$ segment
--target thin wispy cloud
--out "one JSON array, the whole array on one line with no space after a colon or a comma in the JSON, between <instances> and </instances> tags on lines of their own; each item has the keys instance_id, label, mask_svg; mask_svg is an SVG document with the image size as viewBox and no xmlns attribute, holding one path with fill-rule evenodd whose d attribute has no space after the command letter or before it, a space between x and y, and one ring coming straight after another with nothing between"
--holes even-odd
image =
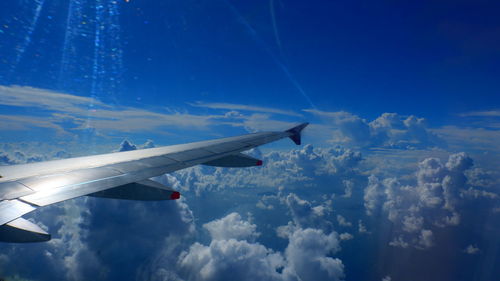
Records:
<instances>
[{"instance_id":1,"label":"thin wispy cloud","mask_svg":"<svg viewBox=\"0 0 500 281\"><path fill-rule=\"evenodd\" d=\"M248 131L285 129L298 123L274 120L274 115L284 115L298 117L302 115L290 111L273 108L221 103L194 103L192 106L216 109L231 109L231 114L225 112L210 115L166 110L162 112L115 104L111 105L89 97L84 97L58 92L51 90L20 86L0 86L0 104L13 109L18 108L29 109L29 114L24 110L18 113L6 114L2 115L2 122L0 126L4 131L15 130L28 130L32 128L54 129L58 134L69 134L84 130L93 129L99 135L103 132L116 132L139 133L170 129L187 129L206 130L215 125L223 125L235 127L243 127ZM234 110L247 111L247 115Z\"/></svg>"},{"instance_id":2,"label":"thin wispy cloud","mask_svg":"<svg viewBox=\"0 0 500 281\"><path fill-rule=\"evenodd\" d=\"M163 127L186 128L205 128L213 123L213 120L222 117L211 115L200 115L177 112L156 112L132 107L109 105L95 99L57 92L50 90L19 86L0 86L0 105L26 108L30 109L30 115L12 114L2 116L2 129L7 130L24 130L30 127L49 128L59 132L70 131L69 127L77 130L90 128L101 130L129 132L148 131ZM64 128L61 123L67 124Z\"/></svg>"},{"instance_id":3,"label":"thin wispy cloud","mask_svg":"<svg viewBox=\"0 0 500 281\"><path fill-rule=\"evenodd\" d=\"M267 113L285 115L298 117L302 117L302 115L293 111L274 108L249 105L240 104L222 103L211 103L198 102L194 103L189 103L190 106L214 109L236 110Z\"/></svg>"},{"instance_id":4,"label":"thin wispy cloud","mask_svg":"<svg viewBox=\"0 0 500 281\"><path fill-rule=\"evenodd\" d=\"M51 118L47 118L35 116L20 116L4 115L0 115L1 122L0 123L0 129L3 131L10 131L8 130L17 131L28 130L32 126L41 128L54 129L58 133L65 133L64 129L59 125L54 122Z\"/></svg>"},{"instance_id":5,"label":"thin wispy cloud","mask_svg":"<svg viewBox=\"0 0 500 281\"><path fill-rule=\"evenodd\" d=\"M49 90L30 87L13 85L14 86L0 86L0 104L10 106L38 108L44 110L65 112L82 113L91 105L100 108L109 108L111 107L93 98L78 96Z\"/></svg>"},{"instance_id":6,"label":"thin wispy cloud","mask_svg":"<svg viewBox=\"0 0 500 281\"><path fill-rule=\"evenodd\" d=\"M458 116L465 117L500 117L500 110L493 110L489 111L476 111L463 113Z\"/></svg>"}]
</instances>

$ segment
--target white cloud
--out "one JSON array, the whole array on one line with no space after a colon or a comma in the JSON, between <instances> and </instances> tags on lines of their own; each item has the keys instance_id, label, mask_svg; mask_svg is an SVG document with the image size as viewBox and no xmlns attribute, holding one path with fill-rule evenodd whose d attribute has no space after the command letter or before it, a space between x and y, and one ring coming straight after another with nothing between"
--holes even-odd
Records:
<instances>
[{"instance_id":1,"label":"white cloud","mask_svg":"<svg viewBox=\"0 0 500 281\"><path fill-rule=\"evenodd\" d=\"M185 188L189 188L199 194L205 191L221 190L227 188L256 187L271 187L275 188L286 187L314 187L318 185L324 186L328 183L333 186L337 183L342 186L342 181L358 176L357 165L362 159L361 154L348 149L337 148L317 149L310 145L299 148L285 152L276 151L261 155L259 149L249 153L256 153L255 157L263 159L264 165L260 167L243 169L231 169L200 166L178 171L174 174Z\"/></svg>"},{"instance_id":2,"label":"white cloud","mask_svg":"<svg viewBox=\"0 0 500 281\"><path fill-rule=\"evenodd\" d=\"M484 188L486 189L493 190L495 187L500 185L500 172L498 171L485 170L481 168L474 168L466 171L466 175L469 185L476 187Z\"/></svg>"},{"instance_id":3,"label":"white cloud","mask_svg":"<svg viewBox=\"0 0 500 281\"><path fill-rule=\"evenodd\" d=\"M481 251L480 250L477 246L473 245L468 245L463 251L464 253L472 255L477 254Z\"/></svg>"},{"instance_id":4,"label":"white cloud","mask_svg":"<svg viewBox=\"0 0 500 281\"><path fill-rule=\"evenodd\" d=\"M358 232L361 233L368 233L368 232L366 228L366 227L362 221L363 220L358 220Z\"/></svg>"},{"instance_id":5,"label":"white cloud","mask_svg":"<svg viewBox=\"0 0 500 281\"><path fill-rule=\"evenodd\" d=\"M155 146L152 140L148 140L142 145L136 145L134 144L130 141L126 139L122 141L119 147L116 151L120 152L127 151L135 150L140 149L144 149L151 148L155 147Z\"/></svg>"},{"instance_id":6,"label":"white cloud","mask_svg":"<svg viewBox=\"0 0 500 281\"><path fill-rule=\"evenodd\" d=\"M186 280L282 280L282 278L277 270L285 265L283 258L279 253L275 253L262 245L233 239L227 240L213 240L207 247L199 243L194 243L190 248L179 257L178 268L181 276Z\"/></svg>"},{"instance_id":7,"label":"white cloud","mask_svg":"<svg viewBox=\"0 0 500 281\"><path fill-rule=\"evenodd\" d=\"M468 112L460 114L460 116L465 117L500 117L500 110L493 110L489 111L478 111Z\"/></svg>"},{"instance_id":8,"label":"white cloud","mask_svg":"<svg viewBox=\"0 0 500 281\"><path fill-rule=\"evenodd\" d=\"M341 233L339 236L340 240L346 241L349 240L353 239L353 235L349 233L345 232L347 233Z\"/></svg>"},{"instance_id":9,"label":"white cloud","mask_svg":"<svg viewBox=\"0 0 500 281\"><path fill-rule=\"evenodd\" d=\"M169 255L171 263L173 256L175 263L178 256L186 246L186 242L192 239L194 232L193 216L183 197L179 200L166 202L140 202L82 197L77 199L45 207L29 215L29 219L47 225L42 227L52 234L52 238L49 242L29 245L9 244L2 245L2 252L8 255L10 259L4 264L0 264L0 272L9 274L17 268L23 267L22 276L36 276L38 280L51 280L55 279L74 280L94 280L125 279L136 274L137 267L144 261L137 261L137 256L153 258L159 250ZM134 266L123 267L116 261L119 256L121 261ZM164 214L168 214L167 220Z\"/></svg>"},{"instance_id":10,"label":"white cloud","mask_svg":"<svg viewBox=\"0 0 500 281\"><path fill-rule=\"evenodd\" d=\"M212 221L203 225L204 228L208 230L213 240L227 240L231 239L242 240L246 240L252 242L260 235L256 230L256 225L251 223L247 221L242 220L241 216L237 213L233 212L225 217L224 218Z\"/></svg>"},{"instance_id":11,"label":"white cloud","mask_svg":"<svg viewBox=\"0 0 500 281\"><path fill-rule=\"evenodd\" d=\"M500 130L496 129L497 130L473 127L462 127L450 125L431 130L444 139L445 139L450 149L457 150L461 150L468 149L466 151L479 152L493 155L487 158L487 162L491 162L494 166L500 163L496 156L500 151L500 145L498 141L500 137Z\"/></svg>"},{"instance_id":12,"label":"white cloud","mask_svg":"<svg viewBox=\"0 0 500 281\"><path fill-rule=\"evenodd\" d=\"M409 247L409 243L408 243L404 240L402 236L399 236L390 242L389 243L390 246L405 248L407 248Z\"/></svg>"},{"instance_id":13,"label":"white cloud","mask_svg":"<svg viewBox=\"0 0 500 281\"><path fill-rule=\"evenodd\" d=\"M71 123L74 130L93 129L105 131L136 132L143 132L166 127L204 129L213 123L213 119L221 116L203 116L176 112L160 113L137 108L120 106L111 106L92 98L84 97L37 88L16 86L0 86L0 104L9 106L31 108L38 110L40 114L35 116L6 115L2 117L4 130L24 130L31 127L48 128L54 129L59 133L68 133L70 129L61 127L61 123Z\"/></svg>"},{"instance_id":14,"label":"white cloud","mask_svg":"<svg viewBox=\"0 0 500 281\"><path fill-rule=\"evenodd\" d=\"M351 227L352 225L352 223L348 221L341 215L337 215L337 221L340 226Z\"/></svg>"},{"instance_id":15,"label":"white cloud","mask_svg":"<svg viewBox=\"0 0 500 281\"><path fill-rule=\"evenodd\" d=\"M261 209L268 210L272 210L274 209L274 205L269 201L274 201L278 200L278 197L274 195L263 195L257 203L256 206L257 207Z\"/></svg>"},{"instance_id":16,"label":"white cloud","mask_svg":"<svg viewBox=\"0 0 500 281\"><path fill-rule=\"evenodd\" d=\"M268 113L285 115L297 117L301 117L302 115L298 113L292 111L279 109L275 108L267 107L256 106L240 104L222 103L212 103L198 102L196 103L191 103L189 104L196 107L200 107L214 109L220 109L235 110L248 111Z\"/></svg>"},{"instance_id":17,"label":"white cloud","mask_svg":"<svg viewBox=\"0 0 500 281\"><path fill-rule=\"evenodd\" d=\"M247 131L251 132L264 131L273 131L283 129L287 129L297 125L297 122L290 122L272 119L270 114L254 113L249 116L245 116L240 122L231 124L234 126L244 127Z\"/></svg>"},{"instance_id":18,"label":"white cloud","mask_svg":"<svg viewBox=\"0 0 500 281\"><path fill-rule=\"evenodd\" d=\"M422 229L420 235L419 234L418 247L419 245L422 249L426 249L432 247L434 243L434 236L432 231L430 230Z\"/></svg>"},{"instance_id":19,"label":"white cloud","mask_svg":"<svg viewBox=\"0 0 500 281\"><path fill-rule=\"evenodd\" d=\"M354 182L351 180L343 180L342 182L345 187L344 191L344 195L341 195L346 198L351 198L354 186Z\"/></svg>"},{"instance_id":20,"label":"white cloud","mask_svg":"<svg viewBox=\"0 0 500 281\"><path fill-rule=\"evenodd\" d=\"M465 172L472 166L472 160L464 153L451 154L446 164L442 164L440 160L435 158L428 158L420 162L416 174L416 186L401 184L396 178L388 178L381 181L374 176L370 176L364 195L365 207L368 215L373 215L381 207L386 213L389 220L395 223L401 233L396 239L392 241L390 245L406 247L410 244L418 248L430 248L433 244L433 234L430 228L435 227L442 227L458 225L461 219L459 207L463 191L467 188Z\"/></svg>"},{"instance_id":21,"label":"white cloud","mask_svg":"<svg viewBox=\"0 0 500 281\"><path fill-rule=\"evenodd\" d=\"M426 124L425 119L412 116L405 117L394 113L384 113L374 120L370 122L358 116L348 112L343 111L335 112L327 112L314 109L306 109L305 111L317 116L324 118L328 123L332 124L333 136L333 142L363 147L378 147L397 148L412 149L433 147L445 145L442 140L428 129Z\"/></svg>"},{"instance_id":22,"label":"white cloud","mask_svg":"<svg viewBox=\"0 0 500 281\"><path fill-rule=\"evenodd\" d=\"M28 107L39 108L45 110L64 112L84 113L89 105L92 105L99 108L108 108L110 107L97 100L92 98L79 96L48 90L24 86L15 86L0 86L0 104L4 105L22 107Z\"/></svg>"},{"instance_id":23,"label":"white cloud","mask_svg":"<svg viewBox=\"0 0 500 281\"><path fill-rule=\"evenodd\" d=\"M358 165L362 158L360 153L338 147L326 149L314 148L310 145L306 145L300 148L284 152L275 151L262 155L258 149L249 154L263 160L264 165L260 167L241 169L233 169L199 166L178 171L173 174L180 181L182 186L194 191L198 194L208 191L217 191L229 188L258 187L265 187L294 189L308 187L318 187L331 190L331 192L342 192L334 187L343 185L344 180L359 177Z\"/></svg>"},{"instance_id":24,"label":"white cloud","mask_svg":"<svg viewBox=\"0 0 500 281\"><path fill-rule=\"evenodd\" d=\"M325 118L334 123L333 125L339 128L340 135L341 139L339 141L344 143L349 142L354 144L363 146L367 145L370 141L370 129L367 121L359 117L348 112L343 111L337 112L327 112L321 111L314 109L307 109L303 111Z\"/></svg>"},{"instance_id":25,"label":"white cloud","mask_svg":"<svg viewBox=\"0 0 500 281\"><path fill-rule=\"evenodd\" d=\"M403 226L403 230L407 232L415 232L421 230L421 229L423 225L423 217L419 216L416 216L412 214L413 215L404 216L402 222Z\"/></svg>"},{"instance_id":26,"label":"white cloud","mask_svg":"<svg viewBox=\"0 0 500 281\"><path fill-rule=\"evenodd\" d=\"M332 225L329 221L325 219L327 215L332 211L328 206L321 205L313 206L309 201L300 199L296 194L292 193L287 196L285 200L286 204L290 211L295 225L302 228L311 227L327 229L331 229Z\"/></svg>"},{"instance_id":27,"label":"white cloud","mask_svg":"<svg viewBox=\"0 0 500 281\"><path fill-rule=\"evenodd\" d=\"M253 240L257 239L256 225L242 219L238 213L232 213L222 218L218 219L203 225L210 233L212 239L206 246L196 241L180 254L177 260L173 265L167 264L163 261L155 263L150 274L141 276L150 280L208 280L281 280L285 281L300 280L341 280L344 276L344 267L341 260L328 256L336 253L340 250L338 234L334 232L326 234L320 229L294 227L287 237L289 243L284 252L276 252ZM350 239L347 233L343 239Z\"/></svg>"},{"instance_id":28,"label":"white cloud","mask_svg":"<svg viewBox=\"0 0 500 281\"><path fill-rule=\"evenodd\" d=\"M339 241L335 231L327 235L321 230L308 228L306 229L298 229L290 236L289 244L285 251L286 260L289 264L283 271L285 275L297 275L300 280L342 280L344 277L344 265L340 259L328 257L327 255L336 253L340 250Z\"/></svg>"},{"instance_id":29,"label":"white cloud","mask_svg":"<svg viewBox=\"0 0 500 281\"><path fill-rule=\"evenodd\" d=\"M1 115L0 114L0 118L2 121L0 124L0 130L4 131L27 131L31 129L31 127L35 127L47 129L52 129L60 136L65 136L68 134L61 125L58 124L57 118L50 117L30 116Z\"/></svg>"},{"instance_id":30,"label":"white cloud","mask_svg":"<svg viewBox=\"0 0 500 281\"><path fill-rule=\"evenodd\" d=\"M385 194L385 187L381 183L377 177L372 174L368 179L368 184L364 192L364 204L366 211L368 215L372 215L374 211L378 208L384 198Z\"/></svg>"}]
</instances>

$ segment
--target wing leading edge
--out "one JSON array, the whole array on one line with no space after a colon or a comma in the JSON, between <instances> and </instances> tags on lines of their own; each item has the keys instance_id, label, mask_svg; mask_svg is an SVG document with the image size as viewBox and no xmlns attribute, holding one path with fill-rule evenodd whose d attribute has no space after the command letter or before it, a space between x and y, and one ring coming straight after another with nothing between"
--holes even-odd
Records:
<instances>
[{"instance_id":1,"label":"wing leading edge","mask_svg":"<svg viewBox=\"0 0 500 281\"><path fill-rule=\"evenodd\" d=\"M262 165L262 161L240 153L252 148L287 137L299 146L301 142L301 132L309 123L304 123L285 131L279 132L264 132L200 142L140 150L34 163L0 167L0 241L11 242L37 242L50 240L50 235L34 224L20 217L40 207L87 195L97 197L137 200L174 200L180 197L179 193L171 188L147 179L160 175L200 164L223 167L246 167Z\"/></svg>"}]
</instances>

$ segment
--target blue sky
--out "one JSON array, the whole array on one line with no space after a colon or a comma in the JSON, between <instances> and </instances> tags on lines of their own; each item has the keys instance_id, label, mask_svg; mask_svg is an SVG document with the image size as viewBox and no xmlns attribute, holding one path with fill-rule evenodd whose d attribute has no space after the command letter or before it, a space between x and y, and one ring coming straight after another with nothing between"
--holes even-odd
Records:
<instances>
[{"instance_id":1,"label":"blue sky","mask_svg":"<svg viewBox=\"0 0 500 281\"><path fill-rule=\"evenodd\" d=\"M112 102L131 103L139 99L146 104L184 107L187 101L225 102L263 105L277 103L283 108L298 110L311 106L296 85L301 87L304 93L318 108L328 111L345 110L373 118L384 112L420 115L439 125L463 112L493 110L498 102L498 71L495 66L498 56L498 21L493 4L462 1L451 5L447 2L398 3L389 1L378 3L366 1L348 3L316 1L306 3L272 1L272 8L268 0L252 4L226 1L206 2L189 1L159 3L138 1L118 2L120 33L109 36L120 41L123 67L119 89L112 92L108 89L95 93L101 99ZM40 25L34 28L30 40L19 60L16 73L3 78L5 84L29 84L43 88L60 89L82 95L90 91L93 61L92 49L94 41L91 34L72 43L82 52L72 59L80 67L68 80L79 81L65 89L59 75L65 30L85 32L93 22L75 27L65 27L67 2L45 3L38 20ZM19 24L32 21L33 7L21 1L19 14L12 14L8 7L2 9L8 28L3 28L2 50L16 58L14 44L23 45L26 37ZM111 66L106 65L104 76L114 75ZM2 65L3 73L14 65L7 63Z\"/></svg>"},{"instance_id":2,"label":"blue sky","mask_svg":"<svg viewBox=\"0 0 500 281\"><path fill-rule=\"evenodd\" d=\"M426 280L489 280L499 272L490 265L498 263L499 212L500 110L499 93L500 30L499 5L490 1L420 1L413 3L397 1L179 1L37 0L0 2L0 162L7 165L123 150L127 140L139 149L267 130L282 130L304 121L312 123L304 132L304 145L298 148L286 140L249 152L265 161L265 167L242 170L197 167L155 179L182 191L183 199L177 202L144 203L82 198L37 211L29 217L54 234L52 242L34 245L0 245L0 276L12 280L81 280L91 277L97 280L229 280L236 275L242 280L404 280L417 276Z\"/></svg>"}]
</instances>

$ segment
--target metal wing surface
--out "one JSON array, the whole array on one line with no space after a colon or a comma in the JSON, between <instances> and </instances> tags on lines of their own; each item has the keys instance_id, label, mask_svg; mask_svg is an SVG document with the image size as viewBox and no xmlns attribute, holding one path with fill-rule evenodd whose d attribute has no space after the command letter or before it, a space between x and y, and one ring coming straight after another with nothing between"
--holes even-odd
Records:
<instances>
[{"instance_id":1,"label":"metal wing surface","mask_svg":"<svg viewBox=\"0 0 500 281\"><path fill-rule=\"evenodd\" d=\"M179 192L148 179L157 176L200 164L224 167L244 167L261 165L262 161L240 153L252 148L284 138L289 137L297 144L301 143L300 133L309 124L305 123L282 132L265 132L192 143L147 149L90 156L10 166L0 166L0 241L13 242L36 242L50 240L50 235L31 222L20 217L40 207L87 195L99 197L138 200L170 200L179 198Z\"/></svg>"}]
</instances>

